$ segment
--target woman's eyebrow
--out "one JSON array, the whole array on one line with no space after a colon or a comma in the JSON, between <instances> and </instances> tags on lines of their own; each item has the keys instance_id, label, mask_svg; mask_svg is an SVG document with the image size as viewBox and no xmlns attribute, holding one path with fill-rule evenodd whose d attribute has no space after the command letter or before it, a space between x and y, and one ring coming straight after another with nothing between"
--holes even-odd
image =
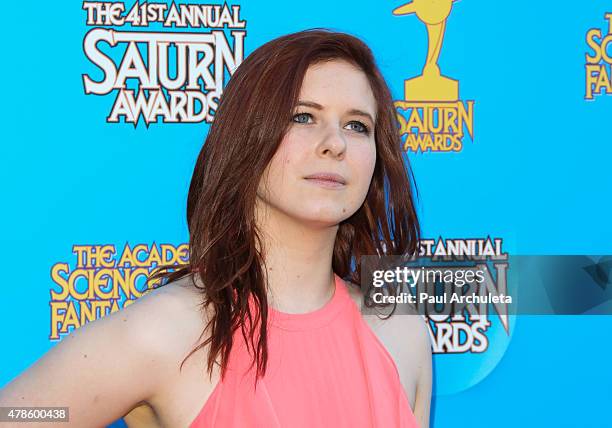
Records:
<instances>
[{"instance_id":1,"label":"woman's eyebrow","mask_svg":"<svg viewBox=\"0 0 612 428\"><path fill-rule=\"evenodd\" d=\"M323 106L315 102L311 101L303 100L299 100L296 105L299 106L303 106L310 107L314 108L318 110L323 110ZM352 115L357 115L361 116L368 117L372 123L376 123L373 117L370 113L359 109L352 109L347 112Z\"/></svg>"}]
</instances>

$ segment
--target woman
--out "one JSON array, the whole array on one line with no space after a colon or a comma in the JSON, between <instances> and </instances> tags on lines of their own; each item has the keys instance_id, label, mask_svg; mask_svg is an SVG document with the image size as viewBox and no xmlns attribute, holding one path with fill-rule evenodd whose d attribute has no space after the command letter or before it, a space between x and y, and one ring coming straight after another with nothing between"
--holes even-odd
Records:
<instances>
[{"instance_id":1,"label":"woman","mask_svg":"<svg viewBox=\"0 0 612 428\"><path fill-rule=\"evenodd\" d=\"M420 233L413 201L411 177L403 159L391 95L366 44L347 34L315 29L284 36L264 44L248 56L230 79L195 167L188 196L187 215L190 237L190 264L181 267L165 266L149 279L165 282L130 306L76 330L1 392L1 405L69 406L72 426L103 426L124 415L129 426L209 427L335 427L339 426L388 427L428 427L431 390L431 356L427 328L417 316L365 317L360 314L360 256L413 254Z\"/></svg>"}]
</instances>

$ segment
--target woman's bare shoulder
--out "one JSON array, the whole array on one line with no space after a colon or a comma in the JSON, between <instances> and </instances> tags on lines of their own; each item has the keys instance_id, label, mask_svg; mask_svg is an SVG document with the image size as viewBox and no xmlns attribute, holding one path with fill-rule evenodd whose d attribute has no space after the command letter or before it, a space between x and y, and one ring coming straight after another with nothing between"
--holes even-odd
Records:
<instances>
[{"instance_id":1,"label":"woman's bare shoulder","mask_svg":"<svg viewBox=\"0 0 612 428\"><path fill-rule=\"evenodd\" d=\"M192 275L188 275L149 292L139 299L133 305L145 305L150 306L149 311L151 317L157 318L155 331L146 338L159 345L160 350L165 349L173 358L190 351L197 343L201 342L200 337L205 338L202 334L211 315L210 311L203 306L204 297L202 291L194 286L194 280Z\"/></svg>"},{"instance_id":2,"label":"woman's bare shoulder","mask_svg":"<svg viewBox=\"0 0 612 428\"><path fill-rule=\"evenodd\" d=\"M157 319L153 323L155 328L141 340L148 343L143 347L156 350L152 353L163 360L163 365L166 369L154 375L162 377L160 387L153 395L132 409L123 417L124 421L130 428L162 426L160 416L167 424L179 423L178 409L169 408L172 398L198 387L209 388L204 383L205 378L200 376L200 369L195 370L194 366L202 367L207 357L208 348L204 347L186 360L186 365L179 374L180 363L206 338L204 331L212 313L202 306L203 298L202 290L195 287L192 275L188 275L148 292L132 305L142 305L141 311L145 311ZM196 379L203 384L194 387L188 378ZM183 412L189 412L190 400L184 400L183 405L188 407Z\"/></svg>"}]
</instances>

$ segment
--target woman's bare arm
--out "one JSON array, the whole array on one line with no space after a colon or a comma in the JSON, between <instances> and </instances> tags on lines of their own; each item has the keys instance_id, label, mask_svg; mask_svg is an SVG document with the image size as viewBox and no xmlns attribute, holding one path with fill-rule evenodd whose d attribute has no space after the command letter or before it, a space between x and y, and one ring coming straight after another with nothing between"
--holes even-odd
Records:
<instances>
[{"instance_id":1,"label":"woman's bare arm","mask_svg":"<svg viewBox=\"0 0 612 428\"><path fill-rule=\"evenodd\" d=\"M181 305L177 297L161 288L144 296L128 307L85 325L74 331L57 344L25 371L0 390L0 406L69 406L69 423L65 426L84 427L103 427L120 418L139 403L151 397L169 369L165 339L174 333L168 322L168 316ZM49 426L45 424L19 423L24 427Z\"/></svg>"},{"instance_id":2,"label":"woman's bare arm","mask_svg":"<svg viewBox=\"0 0 612 428\"><path fill-rule=\"evenodd\" d=\"M419 364L419 375L417 383L414 410L414 414L421 428L429 428L430 423L430 419L432 388L432 358L431 343L427 326L425 321L420 316L412 315L411 317L415 321L416 329L419 332L415 335L416 341L416 352L418 356Z\"/></svg>"}]
</instances>

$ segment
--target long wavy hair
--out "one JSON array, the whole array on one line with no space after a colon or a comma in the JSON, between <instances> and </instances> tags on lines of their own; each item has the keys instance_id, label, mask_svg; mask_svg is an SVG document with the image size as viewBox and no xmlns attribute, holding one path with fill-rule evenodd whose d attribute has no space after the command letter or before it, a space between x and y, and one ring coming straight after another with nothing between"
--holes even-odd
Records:
<instances>
[{"instance_id":1,"label":"long wavy hair","mask_svg":"<svg viewBox=\"0 0 612 428\"><path fill-rule=\"evenodd\" d=\"M268 359L267 342L268 310L264 255L258 249L263 248L261 236L253 219L257 187L264 170L271 160L289 127L305 73L310 65L333 60L344 60L359 68L366 75L377 103L375 138L377 156L371 184L364 203L353 215L340 223L334 245L332 266L335 274L356 284L361 284L360 261L362 255L406 255L415 253L420 233L413 195L418 195L413 175L401 146L398 121L390 91L368 46L356 36L320 28L315 28L280 37L261 45L240 64L226 86L208 134L195 164L187 200L187 221L189 232L189 260L187 264L158 266L147 281L157 281L159 287L190 274L198 275L202 286L192 283L204 294L202 303L212 314L199 340L209 331L207 339L190 352L183 362L199 349L210 344L206 368L211 376L214 365L220 357L222 380L225 375L235 330L239 329L253 357L251 367L257 366L255 379L264 375Z\"/></svg>"}]
</instances>

